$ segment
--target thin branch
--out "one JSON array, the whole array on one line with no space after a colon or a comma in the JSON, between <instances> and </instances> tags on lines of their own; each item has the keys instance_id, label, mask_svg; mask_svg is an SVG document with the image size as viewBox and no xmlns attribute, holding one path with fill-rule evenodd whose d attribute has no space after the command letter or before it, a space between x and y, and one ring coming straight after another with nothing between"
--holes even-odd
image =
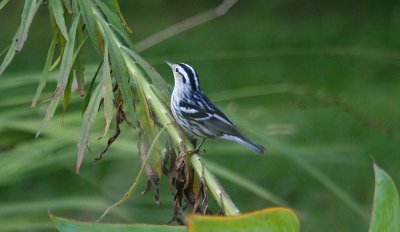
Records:
<instances>
[{"instance_id":1,"label":"thin branch","mask_svg":"<svg viewBox=\"0 0 400 232\"><path fill-rule=\"evenodd\" d=\"M174 36L192 28L222 16L226 14L238 0L224 0L219 6L188 18L180 22L166 28L138 42L135 47L138 52L141 52L166 40Z\"/></svg>"}]
</instances>

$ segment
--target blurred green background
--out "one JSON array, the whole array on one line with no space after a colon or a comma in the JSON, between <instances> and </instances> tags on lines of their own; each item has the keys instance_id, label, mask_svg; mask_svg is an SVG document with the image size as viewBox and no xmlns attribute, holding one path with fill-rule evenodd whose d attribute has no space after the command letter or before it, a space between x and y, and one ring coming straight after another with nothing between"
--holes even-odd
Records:
<instances>
[{"instance_id":1,"label":"blurred green background","mask_svg":"<svg viewBox=\"0 0 400 232\"><path fill-rule=\"evenodd\" d=\"M325 1L253 0L238 2L227 15L189 30L143 52L142 56L152 64L172 86L173 77L168 66L163 63L165 59L193 64L200 76L202 88L251 138L268 147L268 154L264 156L255 155L239 145L226 141L208 141L203 147L208 151L202 156L220 178L222 184L243 212L277 205L277 201L297 211L300 216L302 231L367 231L374 184L371 157L400 184L399 153L400 117L400 4L396 1ZM125 125L121 136L102 160L96 163L90 161L100 153L106 143L105 139L97 141L103 127L103 120L99 118L80 176L74 173L77 138L79 134L81 115L79 110L83 100L75 93L69 111L63 115L60 109L41 137L34 140L34 135L45 113L46 105L41 103L31 111L29 107L42 70L51 36L47 9L41 8L33 23L26 45L0 79L0 231L28 230L33 231L54 230L47 216L48 211L58 215L85 220L94 220L110 205L124 194L137 174L140 164L137 154L135 131ZM136 42L186 18L218 5L222 1L142 0L138 1L120 1L122 10L133 32L130 37ZM143 197L139 192L105 219L110 222L166 223L172 216L172 191L165 178L161 183L161 205L154 204L152 192ZM8 46L17 28L23 1L11 1L0 13L0 50ZM50 95L54 89L57 71L53 74L42 99ZM87 61L94 66L101 60L93 51L89 51ZM214 212L219 209L209 200ZM93 68L88 68L87 72L90 76Z\"/></svg>"}]
</instances>

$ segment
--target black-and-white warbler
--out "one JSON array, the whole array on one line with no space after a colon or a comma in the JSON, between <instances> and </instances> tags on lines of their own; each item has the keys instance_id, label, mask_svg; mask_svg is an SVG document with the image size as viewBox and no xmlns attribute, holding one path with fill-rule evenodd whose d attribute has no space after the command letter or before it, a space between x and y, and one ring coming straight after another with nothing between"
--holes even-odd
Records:
<instances>
[{"instance_id":1,"label":"black-and-white warbler","mask_svg":"<svg viewBox=\"0 0 400 232\"><path fill-rule=\"evenodd\" d=\"M204 138L196 150L198 152L206 138L217 138L229 140L237 142L249 148L255 152L261 154L265 153L265 147L254 143L247 138L243 133L239 131L237 127L215 106L212 103L200 89L199 80L197 73L190 65L183 63L176 63L176 64L166 61L166 62L172 69L175 81L175 85L173 91L171 99L171 106L172 112L177 122L184 128L193 134L202 138Z\"/></svg>"}]
</instances>

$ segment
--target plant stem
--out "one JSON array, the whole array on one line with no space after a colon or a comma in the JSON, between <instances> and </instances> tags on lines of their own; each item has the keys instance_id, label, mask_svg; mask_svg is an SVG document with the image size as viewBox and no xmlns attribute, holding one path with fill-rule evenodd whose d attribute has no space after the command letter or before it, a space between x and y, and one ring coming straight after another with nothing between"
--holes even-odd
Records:
<instances>
[{"instance_id":1,"label":"plant stem","mask_svg":"<svg viewBox=\"0 0 400 232\"><path fill-rule=\"evenodd\" d=\"M239 215L240 213L239 209L235 205L227 193L220 184L213 174L207 168L204 163L198 155L192 155L189 159L194 169L200 178L204 178L205 181L208 188L211 192L218 205L219 205L226 215Z\"/></svg>"}]
</instances>

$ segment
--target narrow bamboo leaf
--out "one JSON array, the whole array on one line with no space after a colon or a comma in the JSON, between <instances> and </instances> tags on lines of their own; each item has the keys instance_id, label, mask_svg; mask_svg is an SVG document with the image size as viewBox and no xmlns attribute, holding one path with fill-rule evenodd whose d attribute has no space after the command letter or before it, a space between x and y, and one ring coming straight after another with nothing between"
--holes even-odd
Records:
<instances>
[{"instance_id":1,"label":"narrow bamboo leaf","mask_svg":"<svg viewBox=\"0 0 400 232\"><path fill-rule=\"evenodd\" d=\"M82 115L84 114L86 110L89 103L89 101L91 98L92 91L99 72L103 64L103 62L101 62L98 67L95 73L93 78L92 79L86 94L81 111Z\"/></svg>"},{"instance_id":2,"label":"narrow bamboo leaf","mask_svg":"<svg viewBox=\"0 0 400 232\"><path fill-rule=\"evenodd\" d=\"M57 107L59 102L60 97L61 96L57 97L51 101L47 109L47 111L45 117L42 122L36 134L36 137L38 137L47 125L50 120L52 118Z\"/></svg>"},{"instance_id":3,"label":"narrow bamboo leaf","mask_svg":"<svg viewBox=\"0 0 400 232\"><path fill-rule=\"evenodd\" d=\"M23 11L21 17L21 22L20 27L17 34L17 44L15 50L16 52L20 52L22 49L25 42L27 38L30 27L34 17L38 9L42 3L42 0L26 0L25 3Z\"/></svg>"},{"instance_id":4,"label":"narrow bamboo leaf","mask_svg":"<svg viewBox=\"0 0 400 232\"><path fill-rule=\"evenodd\" d=\"M55 92L53 97L57 97L61 95L64 90L68 80L72 67L74 60L74 50L75 40L78 22L79 22L80 14L77 14L75 17L70 29L68 37L70 37L69 38L66 43L61 63L60 71L58 76L58 80L56 92Z\"/></svg>"},{"instance_id":5,"label":"narrow bamboo leaf","mask_svg":"<svg viewBox=\"0 0 400 232\"><path fill-rule=\"evenodd\" d=\"M53 38L50 45L47 56L46 60L42 73L41 79L39 84L36 90L36 92L34 96L32 101L31 108L35 107L38 99L40 96L45 86L49 75L51 63L52 63L55 47L57 42L58 32L56 32L55 34L54 32Z\"/></svg>"},{"instance_id":6,"label":"narrow bamboo leaf","mask_svg":"<svg viewBox=\"0 0 400 232\"><path fill-rule=\"evenodd\" d=\"M400 231L400 211L399 198L397 190L395 184L390 176L383 170L378 166L374 163L375 181L375 188L373 208L372 212L370 225L369 232L374 232L391 231L396 232Z\"/></svg>"},{"instance_id":7,"label":"narrow bamboo leaf","mask_svg":"<svg viewBox=\"0 0 400 232\"><path fill-rule=\"evenodd\" d=\"M300 231L299 221L295 213L289 209L276 207L276 208L265 209L248 213L238 216L211 216L195 215L195 214L187 216L188 231L193 232L240 232L244 231L261 232L296 232Z\"/></svg>"},{"instance_id":8,"label":"narrow bamboo leaf","mask_svg":"<svg viewBox=\"0 0 400 232\"><path fill-rule=\"evenodd\" d=\"M4 0L0 2L0 10L2 10L2 8L11 0Z\"/></svg>"},{"instance_id":9,"label":"narrow bamboo leaf","mask_svg":"<svg viewBox=\"0 0 400 232\"><path fill-rule=\"evenodd\" d=\"M86 148L89 144L90 134L93 124L95 121L98 110L99 105L101 98L101 82L96 88L89 102L88 107L83 116L82 124L81 129L80 135L77 146L78 147L78 151L76 168L76 172L79 173L81 164L84 157L84 155Z\"/></svg>"},{"instance_id":10,"label":"narrow bamboo leaf","mask_svg":"<svg viewBox=\"0 0 400 232\"><path fill-rule=\"evenodd\" d=\"M63 112L66 112L67 109L71 98L72 89L72 85L74 77L73 72L70 72L70 76L69 76L67 84L64 92L63 105Z\"/></svg>"},{"instance_id":11,"label":"narrow bamboo leaf","mask_svg":"<svg viewBox=\"0 0 400 232\"><path fill-rule=\"evenodd\" d=\"M137 232L141 231L152 232L185 232L186 228L182 226L159 225L139 224L110 224L83 222L57 217L53 215L50 215L50 218L56 227L60 232Z\"/></svg>"},{"instance_id":12,"label":"narrow bamboo leaf","mask_svg":"<svg viewBox=\"0 0 400 232\"><path fill-rule=\"evenodd\" d=\"M73 11L72 8L71 0L63 0L65 7L70 15L71 14L72 14Z\"/></svg>"},{"instance_id":13,"label":"narrow bamboo leaf","mask_svg":"<svg viewBox=\"0 0 400 232\"><path fill-rule=\"evenodd\" d=\"M74 63L75 75L80 95L80 96L84 96L84 80L85 60L85 54L86 50L84 46L82 46L79 50L79 46L76 50L80 51L79 52L76 59ZM82 44L83 41L86 41L87 37L80 28L82 28L83 24L82 22L78 24L77 39L77 44Z\"/></svg>"},{"instance_id":14,"label":"narrow bamboo leaf","mask_svg":"<svg viewBox=\"0 0 400 232\"><path fill-rule=\"evenodd\" d=\"M112 0L114 8L118 15L121 21L122 25L129 33L132 33L132 30L131 29L126 22L126 21L121 11L118 0Z\"/></svg>"},{"instance_id":15,"label":"narrow bamboo leaf","mask_svg":"<svg viewBox=\"0 0 400 232\"><path fill-rule=\"evenodd\" d=\"M85 27L87 30L94 46L97 51L97 52L101 53L102 52L101 45L101 37L98 33L98 28L97 30L96 23L94 13L94 9L96 9L96 7L93 2L92 0L81 0L76 2L80 3L79 4L86 27Z\"/></svg>"},{"instance_id":16,"label":"narrow bamboo leaf","mask_svg":"<svg viewBox=\"0 0 400 232\"><path fill-rule=\"evenodd\" d=\"M104 35L104 38L107 44L109 52L110 59L114 77L118 83L119 88L121 92L124 103L125 109L128 117L128 121L132 121L134 113L133 102L133 96L131 90L131 86L128 81L129 79L126 68L124 59L121 53L119 41L113 32L110 27L101 15L96 15L99 23L99 27Z\"/></svg>"},{"instance_id":17,"label":"narrow bamboo leaf","mask_svg":"<svg viewBox=\"0 0 400 232\"><path fill-rule=\"evenodd\" d=\"M110 27L116 32L117 32L118 37L120 37L125 45L132 48L133 44L127 33L127 32L121 23L120 19L118 15L113 8L113 4L109 1L95 0L105 16Z\"/></svg>"},{"instance_id":18,"label":"narrow bamboo leaf","mask_svg":"<svg viewBox=\"0 0 400 232\"><path fill-rule=\"evenodd\" d=\"M52 11L56 22L62 34L67 41L68 39L68 33L67 28L65 23L64 14L63 4L62 4L61 0L51 0L50 2L49 0L49 5Z\"/></svg>"},{"instance_id":19,"label":"narrow bamboo leaf","mask_svg":"<svg viewBox=\"0 0 400 232\"><path fill-rule=\"evenodd\" d=\"M166 82L156 70L145 60L138 54L132 50L126 47L122 47L122 49L128 53L137 63L141 65L141 66L151 79L153 85L154 84L157 88L159 93L160 91L162 98L163 102L169 102L169 96L171 95L171 91Z\"/></svg>"},{"instance_id":20,"label":"narrow bamboo leaf","mask_svg":"<svg viewBox=\"0 0 400 232\"><path fill-rule=\"evenodd\" d=\"M105 48L103 62L104 62L103 69L103 79L102 94L104 101L104 115L106 123L106 124L103 135L100 137L104 137L107 133L111 123L113 115L113 93L111 75L111 71L109 63L108 54L108 48L106 44Z\"/></svg>"},{"instance_id":21,"label":"narrow bamboo leaf","mask_svg":"<svg viewBox=\"0 0 400 232\"><path fill-rule=\"evenodd\" d=\"M0 66L0 77L4 71L11 62L16 53L15 54L16 43L14 39L14 42L12 42L9 48L1 65Z\"/></svg>"}]
</instances>

